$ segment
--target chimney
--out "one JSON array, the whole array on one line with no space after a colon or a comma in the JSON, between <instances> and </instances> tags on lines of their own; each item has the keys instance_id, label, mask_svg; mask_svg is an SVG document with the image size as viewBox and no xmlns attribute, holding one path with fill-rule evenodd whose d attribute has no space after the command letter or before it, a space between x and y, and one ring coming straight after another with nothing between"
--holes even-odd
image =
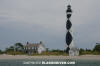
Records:
<instances>
[{"instance_id":1,"label":"chimney","mask_svg":"<svg viewBox=\"0 0 100 66\"><path fill-rule=\"evenodd\" d=\"M42 44L42 41L40 41L40 44Z\"/></svg>"},{"instance_id":2,"label":"chimney","mask_svg":"<svg viewBox=\"0 0 100 66\"><path fill-rule=\"evenodd\" d=\"M29 42L26 43L29 44Z\"/></svg>"}]
</instances>

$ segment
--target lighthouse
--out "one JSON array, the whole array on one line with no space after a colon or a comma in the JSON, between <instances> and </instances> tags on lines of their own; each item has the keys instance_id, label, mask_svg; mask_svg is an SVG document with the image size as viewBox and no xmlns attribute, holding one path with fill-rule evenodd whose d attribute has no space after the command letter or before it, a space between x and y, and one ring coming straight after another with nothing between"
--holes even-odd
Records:
<instances>
[{"instance_id":1,"label":"lighthouse","mask_svg":"<svg viewBox=\"0 0 100 66\"><path fill-rule=\"evenodd\" d=\"M66 35L66 42L67 46L66 49L66 53L70 54L68 55L71 56L78 56L79 54L79 50L78 49L74 47L73 42L73 38L72 29L72 25L71 20L72 12L71 5L69 5L67 6L66 15L67 19L66 24L66 32L67 30Z\"/></svg>"},{"instance_id":2,"label":"lighthouse","mask_svg":"<svg viewBox=\"0 0 100 66\"><path fill-rule=\"evenodd\" d=\"M72 12L71 5L69 5L67 6L66 15L67 13L66 18L67 16L66 27L67 31L66 36L66 45L67 43L66 53L69 53L70 48L71 50L73 39L72 32L72 28L71 30L72 26L71 20Z\"/></svg>"}]
</instances>

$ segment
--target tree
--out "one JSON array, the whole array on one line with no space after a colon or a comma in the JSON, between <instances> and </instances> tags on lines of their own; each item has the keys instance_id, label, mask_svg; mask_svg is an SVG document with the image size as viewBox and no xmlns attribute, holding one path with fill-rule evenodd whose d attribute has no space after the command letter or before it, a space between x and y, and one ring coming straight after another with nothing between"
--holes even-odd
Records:
<instances>
[{"instance_id":1,"label":"tree","mask_svg":"<svg viewBox=\"0 0 100 66\"><path fill-rule=\"evenodd\" d=\"M65 52L63 50L57 49L52 49L51 52Z\"/></svg>"},{"instance_id":2,"label":"tree","mask_svg":"<svg viewBox=\"0 0 100 66\"><path fill-rule=\"evenodd\" d=\"M91 49L87 49L86 47L86 51L91 52L92 50Z\"/></svg>"},{"instance_id":3,"label":"tree","mask_svg":"<svg viewBox=\"0 0 100 66\"><path fill-rule=\"evenodd\" d=\"M15 50L18 51L22 52L24 49L24 45L21 43L17 43L13 46L15 46Z\"/></svg>"},{"instance_id":4,"label":"tree","mask_svg":"<svg viewBox=\"0 0 100 66\"><path fill-rule=\"evenodd\" d=\"M100 44L98 44L94 47L93 51L95 51L100 52Z\"/></svg>"},{"instance_id":5,"label":"tree","mask_svg":"<svg viewBox=\"0 0 100 66\"><path fill-rule=\"evenodd\" d=\"M0 50L0 54L2 54L2 50Z\"/></svg>"},{"instance_id":6,"label":"tree","mask_svg":"<svg viewBox=\"0 0 100 66\"><path fill-rule=\"evenodd\" d=\"M9 48L6 48L5 52L15 51L14 50L14 46L10 46Z\"/></svg>"},{"instance_id":7,"label":"tree","mask_svg":"<svg viewBox=\"0 0 100 66\"><path fill-rule=\"evenodd\" d=\"M81 55L84 51L84 49L80 48L79 52Z\"/></svg>"}]
</instances>

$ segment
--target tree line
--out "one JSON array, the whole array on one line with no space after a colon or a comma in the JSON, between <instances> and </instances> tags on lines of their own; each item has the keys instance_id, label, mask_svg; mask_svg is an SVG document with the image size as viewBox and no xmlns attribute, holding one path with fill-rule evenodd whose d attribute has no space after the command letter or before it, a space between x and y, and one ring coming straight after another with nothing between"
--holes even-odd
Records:
<instances>
[{"instance_id":1,"label":"tree line","mask_svg":"<svg viewBox=\"0 0 100 66\"><path fill-rule=\"evenodd\" d=\"M17 55L18 53L18 55L22 54L26 54L24 52L24 45L21 43L15 43L14 45L10 46L4 50L5 51L0 50L0 54L8 54ZM80 48L79 51L80 55L90 54L99 55L100 55L100 44L96 44L93 49L84 49ZM50 50L49 48L46 48L46 52L45 53L49 54L47 53L52 54L61 54L65 53L64 50L56 49L54 49Z\"/></svg>"},{"instance_id":2,"label":"tree line","mask_svg":"<svg viewBox=\"0 0 100 66\"><path fill-rule=\"evenodd\" d=\"M14 45L10 46L3 51L1 49L0 52L2 54L14 54L12 55L19 54L23 54L24 52L24 45L21 43L15 43Z\"/></svg>"}]
</instances>

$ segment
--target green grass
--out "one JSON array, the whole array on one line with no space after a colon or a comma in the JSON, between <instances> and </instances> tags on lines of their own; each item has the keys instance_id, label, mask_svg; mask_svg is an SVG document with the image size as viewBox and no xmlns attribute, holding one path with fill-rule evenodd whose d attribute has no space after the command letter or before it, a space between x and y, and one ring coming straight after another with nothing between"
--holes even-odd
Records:
<instances>
[{"instance_id":1,"label":"green grass","mask_svg":"<svg viewBox=\"0 0 100 66\"><path fill-rule=\"evenodd\" d=\"M40 54L34 53L30 55L33 56L42 56L40 55L48 56L52 56L50 55L57 56L67 56L69 54L57 52L44 52Z\"/></svg>"}]
</instances>

